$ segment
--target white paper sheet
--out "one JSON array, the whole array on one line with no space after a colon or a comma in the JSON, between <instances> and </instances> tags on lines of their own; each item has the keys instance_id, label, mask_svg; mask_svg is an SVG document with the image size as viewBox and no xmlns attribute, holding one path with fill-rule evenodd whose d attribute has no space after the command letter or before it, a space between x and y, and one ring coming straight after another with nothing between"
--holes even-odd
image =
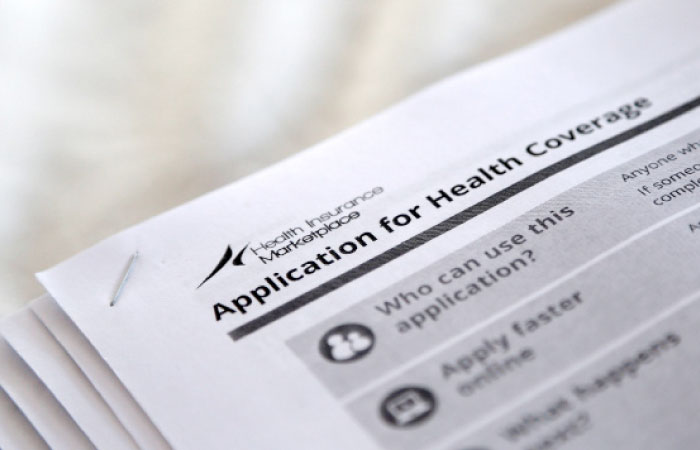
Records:
<instances>
[{"instance_id":1,"label":"white paper sheet","mask_svg":"<svg viewBox=\"0 0 700 450\"><path fill-rule=\"evenodd\" d=\"M48 446L24 415L17 407L10 397L6 394L4 390L0 389L0 447L6 450L21 449L48 449Z\"/></svg>"},{"instance_id":2,"label":"white paper sheet","mask_svg":"<svg viewBox=\"0 0 700 450\"><path fill-rule=\"evenodd\" d=\"M94 449L93 445L51 393L7 343L4 339L0 339L0 385L32 424L50 447L54 449Z\"/></svg>"},{"instance_id":3,"label":"white paper sheet","mask_svg":"<svg viewBox=\"0 0 700 450\"><path fill-rule=\"evenodd\" d=\"M118 234L37 276L176 448L451 448L486 428L524 405L537 389L551 387L571 369L603 370L604 359L592 357L629 336L642 339L635 327L668 314L663 308L694 301L696 245L685 226L697 219L695 187L676 182L695 173L698 153L681 151L700 138L700 43L696 25L700 4L691 0L627 2L534 46L445 81L377 117L290 160ZM666 383L682 377L688 395L676 414L664 416L679 431L670 446L700 435L684 423L700 401L678 362L652 375ZM609 448L626 448L611 426L581 429L571 448L588 448L586 442L610 442ZM651 410L673 407L655 395L627 395L627 408ZM117 306L108 305L132 254L140 254ZM698 343L690 329L672 321L678 339ZM621 408L613 425L645 428L646 422L628 422ZM456 286L478 269L481 277L458 290ZM555 317L558 321L531 336L527 333ZM673 338L658 345L684 351ZM521 377L499 377L523 365ZM645 265L656 258L666 271ZM489 434L504 447L515 445ZM645 384L651 393L660 385Z\"/></svg>"},{"instance_id":4,"label":"white paper sheet","mask_svg":"<svg viewBox=\"0 0 700 450\"><path fill-rule=\"evenodd\" d=\"M44 383L93 443L99 448L110 448L137 449L138 447L111 410L77 366L30 309L24 309L6 319L0 326L2 335L24 361Z\"/></svg>"},{"instance_id":5,"label":"white paper sheet","mask_svg":"<svg viewBox=\"0 0 700 450\"><path fill-rule=\"evenodd\" d=\"M50 296L46 295L31 303L31 307L34 312L82 371L112 410L140 447L146 449L165 449L170 447L130 394L95 350Z\"/></svg>"}]
</instances>

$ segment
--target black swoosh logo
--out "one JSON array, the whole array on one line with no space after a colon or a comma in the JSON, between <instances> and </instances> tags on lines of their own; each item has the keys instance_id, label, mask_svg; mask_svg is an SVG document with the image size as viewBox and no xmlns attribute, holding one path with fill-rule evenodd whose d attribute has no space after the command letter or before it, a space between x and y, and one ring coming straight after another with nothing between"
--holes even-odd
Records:
<instances>
[{"instance_id":1,"label":"black swoosh logo","mask_svg":"<svg viewBox=\"0 0 700 450\"><path fill-rule=\"evenodd\" d=\"M215 275L232 259L233 253L231 248L229 244L224 254L214 269L200 284L197 289L200 287ZM248 247L249 243L233 258L232 263L235 266L241 266L245 264L242 259L245 251Z\"/></svg>"},{"instance_id":2,"label":"black swoosh logo","mask_svg":"<svg viewBox=\"0 0 700 450\"><path fill-rule=\"evenodd\" d=\"M243 254L250 244L248 243L237 255L233 260L232 263L233 265L238 266L244 265L243 261L242 260ZM229 252L230 250L230 245L228 248Z\"/></svg>"},{"instance_id":3,"label":"black swoosh logo","mask_svg":"<svg viewBox=\"0 0 700 450\"><path fill-rule=\"evenodd\" d=\"M200 284L197 289L210 279L223 268L226 263L231 259L232 255L232 251L230 245L228 245L226 250L223 256L214 269ZM241 256L240 254L237 256Z\"/></svg>"}]
</instances>

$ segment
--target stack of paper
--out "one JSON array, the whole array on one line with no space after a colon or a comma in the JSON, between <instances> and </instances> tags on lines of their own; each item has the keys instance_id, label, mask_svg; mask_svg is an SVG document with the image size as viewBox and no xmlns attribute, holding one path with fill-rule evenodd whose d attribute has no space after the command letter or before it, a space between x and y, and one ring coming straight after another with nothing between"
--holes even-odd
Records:
<instances>
[{"instance_id":1,"label":"stack of paper","mask_svg":"<svg viewBox=\"0 0 700 450\"><path fill-rule=\"evenodd\" d=\"M2 324L3 341L0 345L3 363L0 372L4 406L12 420L2 421L2 448L39 448L48 446L52 448L170 448L167 442L129 392L86 338L52 298L47 295L32 302L27 309L20 311Z\"/></svg>"},{"instance_id":2,"label":"stack of paper","mask_svg":"<svg viewBox=\"0 0 700 450\"><path fill-rule=\"evenodd\" d=\"M622 4L526 49L447 80L351 130L278 165L120 233L38 275L48 293L0 324L0 448L185 448L266 449L295 448L623 449L696 448L700 433L694 422L700 413L700 304L700 59L699 2L639 0Z\"/></svg>"}]
</instances>

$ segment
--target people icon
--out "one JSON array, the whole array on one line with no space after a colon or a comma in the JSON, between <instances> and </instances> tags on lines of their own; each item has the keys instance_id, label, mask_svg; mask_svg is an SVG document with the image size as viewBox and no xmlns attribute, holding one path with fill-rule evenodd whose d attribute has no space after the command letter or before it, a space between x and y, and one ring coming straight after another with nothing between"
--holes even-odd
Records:
<instances>
[{"instance_id":1,"label":"people icon","mask_svg":"<svg viewBox=\"0 0 700 450\"><path fill-rule=\"evenodd\" d=\"M437 402L434 395L429 390L422 387L412 386L398 389L389 394L380 405L380 416L390 425L401 428L418 424L424 421L432 415L436 408Z\"/></svg>"},{"instance_id":2,"label":"people icon","mask_svg":"<svg viewBox=\"0 0 700 450\"><path fill-rule=\"evenodd\" d=\"M351 323L337 326L328 331L321 339L319 346L320 353L329 361L338 363L354 361L364 356L369 353L374 345L375 339L373 332L367 327L363 325Z\"/></svg>"}]
</instances>

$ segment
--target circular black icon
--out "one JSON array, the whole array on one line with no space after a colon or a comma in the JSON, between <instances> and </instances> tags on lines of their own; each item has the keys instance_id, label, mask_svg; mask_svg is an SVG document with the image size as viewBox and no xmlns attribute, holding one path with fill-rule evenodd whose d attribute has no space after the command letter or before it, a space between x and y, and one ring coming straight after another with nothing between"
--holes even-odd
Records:
<instances>
[{"instance_id":1,"label":"circular black icon","mask_svg":"<svg viewBox=\"0 0 700 450\"><path fill-rule=\"evenodd\" d=\"M319 346L320 353L328 360L332 362L342 363L356 360L361 358L370 352L374 346L375 338L374 333L367 327L363 325L351 323L337 326L328 331L321 339Z\"/></svg>"},{"instance_id":2,"label":"circular black icon","mask_svg":"<svg viewBox=\"0 0 700 450\"><path fill-rule=\"evenodd\" d=\"M434 395L428 390L424 388L415 386L401 388L394 391L385 398L380 407L380 413L382 417L388 424L398 427L406 427L418 424L429 418L433 413L437 406L437 401Z\"/></svg>"}]
</instances>

